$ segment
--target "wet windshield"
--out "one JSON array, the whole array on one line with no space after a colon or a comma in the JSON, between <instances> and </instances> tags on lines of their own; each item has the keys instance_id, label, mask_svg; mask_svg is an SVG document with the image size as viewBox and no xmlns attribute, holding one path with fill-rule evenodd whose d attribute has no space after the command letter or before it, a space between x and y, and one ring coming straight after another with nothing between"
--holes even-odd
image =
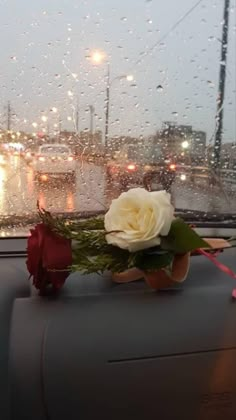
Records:
<instances>
[{"instance_id":1,"label":"wet windshield","mask_svg":"<svg viewBox=\"0 0 236 420\"><path fill-rule=\"evenodd\" d=\"M42 147L40 148L40 152L43 153L60 154L69 153L70 151L69 149L65 147L55 146L51 145L53 146Z\"/></svg>"},{"instance_id":2,"label":"wet windshield","mask_svg":"<svg viewBox=\"0 0 236 420\"><path fill-rule=\"evenodd\" d=\"M227 0L165 0L138 0L128 2L124 0L69 0L45 1L12 0L0 2L0 20L3 43L1 51L0 78L1 99L0 120L0 220L7 216L31 216L37 212L36 203L52 212L102 211L123 191L136 186L152 189L168 189L177 208L218 213L236 213L236 121L235 100L236 96L235 63L236 45L235 2ZM39 154L68 154L68 157L50 159Z\"/></svg>"}]
</instances>

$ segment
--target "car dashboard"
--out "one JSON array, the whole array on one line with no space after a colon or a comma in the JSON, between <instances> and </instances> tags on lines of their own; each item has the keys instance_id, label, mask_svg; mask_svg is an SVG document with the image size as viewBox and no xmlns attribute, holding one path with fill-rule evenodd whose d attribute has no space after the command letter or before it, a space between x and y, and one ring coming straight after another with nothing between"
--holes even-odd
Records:
<instances>
[{"instance_id":1,"label":"car dashboard","mask_svg":"<svg viewBox=\"0 0 236 420\"><path fill-rule=\"evenodd\" d=\"M167 420L183 419L190 420L214 420L221 419L234 420L236 416L236 302L230 297L236 282L222 272L203 256L192 256L189 276L181 286L154 292L142 281L119 285L112 283L109 274L84 276L76 273L69 277L59 296L41 298L31 286L25 263L26 255L26 238L0 239L1 276L0 287L1 316L0 321L0 382L1 418L17 420L79 419L88 420L100 417L106 420L156 419ZM233 247L220 254L219 260L236 272L236 255ZM214 230L215 234L224 236L224 232ZM233 229L229 236L236 235Z\"/></svg>"}]
</instances>

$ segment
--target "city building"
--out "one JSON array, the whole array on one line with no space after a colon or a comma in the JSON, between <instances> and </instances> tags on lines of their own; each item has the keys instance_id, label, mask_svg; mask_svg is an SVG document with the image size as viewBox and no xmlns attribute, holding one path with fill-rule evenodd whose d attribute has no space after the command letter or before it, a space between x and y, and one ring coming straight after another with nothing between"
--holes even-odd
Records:
<instances>
[{"instance_id":1,"label":"city building","mask_svg":"<svg viewBox=\"0 0 236 420\"><path fill-rule=\"evenodd\" d=\"M159 133L158 137L167 153L173 155L177 158L181 158L187 163L194 163L199 164L205 160L206 146L206 134L204 131L194 130L191 125L178 125L172 122L167 121L163 123L162 129Z\"/></svg>"}]
</instances>

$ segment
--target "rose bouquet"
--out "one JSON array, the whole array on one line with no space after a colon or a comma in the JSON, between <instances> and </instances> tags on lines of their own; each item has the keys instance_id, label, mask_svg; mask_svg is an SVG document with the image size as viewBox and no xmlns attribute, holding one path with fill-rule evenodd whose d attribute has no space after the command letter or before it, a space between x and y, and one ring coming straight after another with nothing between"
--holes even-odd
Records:
<instances>
[{"instance_id":1,"label":"rose bouquet","mask_svg":"<svg viewBox=\"0 0 236 420\"><path fill-rule=\"evenodd\" d=\"M40 223L32 230L28 240L28 253L27 266L35 287L43 294L60 289L71 272L78 271L84 274L110 272L112 280L116 282L123 282L132 281L142 278L154 289L164 288L183 281L187 276L189 268L190 254L195 251L211 248L212 243L211 239L203 239L186 223L181 219L175 217L169 194L165 191L149 192L141 188L135 188L121 194L117 199L113 200L110 207L105 215L77 221L70 221L52 215L43 209L39 209Z\"/></svg>"}]
</instances>

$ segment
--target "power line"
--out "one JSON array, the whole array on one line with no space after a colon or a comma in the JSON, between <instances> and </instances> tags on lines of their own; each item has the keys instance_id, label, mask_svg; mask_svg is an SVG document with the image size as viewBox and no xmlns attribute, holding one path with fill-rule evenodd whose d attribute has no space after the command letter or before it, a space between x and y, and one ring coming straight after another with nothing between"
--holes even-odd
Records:
<instances>
[{"instance_id":1,"label":"power line","mask_svg":"<svg viewBox=\"0 0 236 420\"><path fill-rule=\"evenodd\" d=\"M162 42L169 36L171 32L173 32L189 15L204 1L202 0L198 0L180 19L175 22L169 30L151 47L143 54L143 56L138 59L134 64L134 66L136 66L140 63L142 62L143 58L149 54L151 52Z\"/></svg>"}]
</instances>

